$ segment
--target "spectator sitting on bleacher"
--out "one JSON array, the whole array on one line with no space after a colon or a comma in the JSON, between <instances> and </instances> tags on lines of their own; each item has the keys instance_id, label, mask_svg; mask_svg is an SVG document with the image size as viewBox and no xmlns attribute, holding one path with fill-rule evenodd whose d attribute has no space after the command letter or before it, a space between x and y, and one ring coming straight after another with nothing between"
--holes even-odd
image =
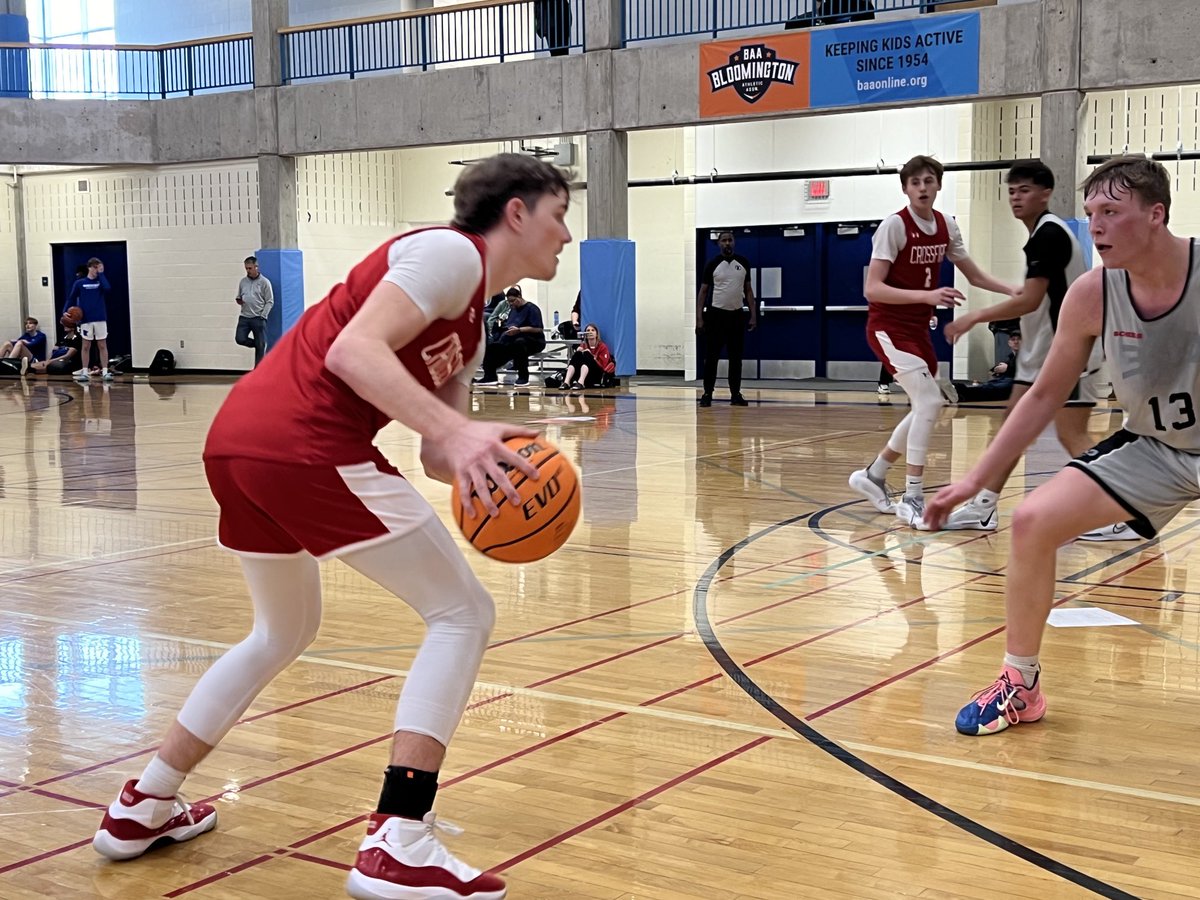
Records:
<instances>
[{"instance_id":1,"label":"spectator sitting on bleacher","mask_svg":"<svg viewBox=\"0 0 1200 900\"><path fill-rule=\"evenodd\" d=\"M20 360L20 371L23 375L28 369L31 362L38 362L45 358L47 347L47 339L45 334L40 331L38 320L29 316L24 323L24 332L13 341L5 342L0 351L0 357L16 359Z\"/></svg>"},{"instance_id":2,"label":"spectator sitting on bleacher","mask_svg":"<svg viewBox=\"0 0 1200 900\"><path fill-rule=\"evenodd\" d=\"M613 374L616 366L608 347L601 341L597 326L589 322L583 333L583 338L568 364L562 380L562 386L574 390L579 390L600 385L605 374Z\"/></svg>"},{"instance_id":3,"label":"spectator sitting on bleacher","mask_svg":"<svg viewBox=\"0 0 1200 900\"><path fill-rule=\"evenodd\" d=\"M30 365L30 371L39 374L70 374L78 368L82 347L82 338L78 332L75 322L69 317L63 318L64 335L53 349L48 360L35 362Z\"/></svg>"},{"instance_id":4,"label":"spectator sitting on bleacher","mask_svg":"<svg viewBox=\"0 0 1200 900\"><path fill-rule=\"evenodd\" d=\"M486 386L498 384L497 369L511 360L517 371L516 385L523 386L529 383L529 357L545 349L546 340L541 312L536 305L525 301L518 285L507 290L509 311L498 339L487 346L482 363L483 375L473 383Z\"/></svg>"},{"instance_id":5,"label":"spectator sitting on bleacher","mask_svg":"<svg viewBox=\"0 0 1200 900\"><path fill-rule=\"evenodd\" d=\"M509 310L506 294L502 291L490 297L483 309L483 318L486 326L485 331L486 342L494 341L498 335L498 329L504 318L506 318Z\"/></svg>"}]
</instances>

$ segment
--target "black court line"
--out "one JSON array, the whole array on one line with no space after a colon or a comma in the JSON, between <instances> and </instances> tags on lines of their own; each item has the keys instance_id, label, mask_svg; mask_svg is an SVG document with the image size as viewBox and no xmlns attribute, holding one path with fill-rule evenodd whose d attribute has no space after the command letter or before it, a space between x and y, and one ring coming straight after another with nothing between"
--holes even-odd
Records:
<instances>
[{"instance_id":1,"label":"black court line","mask_svg":"<svg viewBox=\"0 0 1200 900\"><path fill-rule=\"evenodd\" d=\"M886 789L973 836L1038 867L1055 876L1075 884L1100 896L1122 900L1137 900L1136 896L1069 866L995 831L922 793L850 752L806 723L767 693L733 660L716 635L708 616L707 599L709 588L718 571L741 550L758 540L780 529L797 523L814 514L804 514L767 527L728 548L709 565L697 583L693 603L693 622L711 656L733 682L768 712L814 746Z\"/></svg>"}]
</instances>

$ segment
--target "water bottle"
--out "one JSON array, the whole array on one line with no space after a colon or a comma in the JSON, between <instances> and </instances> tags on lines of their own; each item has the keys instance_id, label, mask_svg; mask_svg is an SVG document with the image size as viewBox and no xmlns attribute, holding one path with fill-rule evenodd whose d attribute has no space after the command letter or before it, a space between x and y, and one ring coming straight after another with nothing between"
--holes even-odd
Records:
<instances>
[{"instance_id":1,"label":"water bottle","mask_svg":"<svg viewBox=\"0 0 1200 900\"><path fill-rule=\"evenodd\" d=\"M553 313L553 324L556 329L559 324L560 316L559 311L555 310Z\"/></svg>"}]
</instances>

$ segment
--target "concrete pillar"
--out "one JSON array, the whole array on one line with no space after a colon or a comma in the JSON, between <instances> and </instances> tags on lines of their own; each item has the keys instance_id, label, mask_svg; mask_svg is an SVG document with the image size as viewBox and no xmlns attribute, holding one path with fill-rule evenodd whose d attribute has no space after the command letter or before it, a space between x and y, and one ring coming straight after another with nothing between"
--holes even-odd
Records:
<instances>
[{"instance_id":1,"label":"concrete pillar","mask_svg":"<svg viewBox=\"0 0 1200 900\"><path fill-rule=\"evenodd\" d=\"M617 361L617 375L635 374L637 367L636 249L628 237L628 141L626 133L609 129L587 132L587 239L582 242L580 252L581 310L583 322L596 322Z\"/></svg>"},{"instance_id":2,"label":"concrete pillar","mask_svg":"<svg viewBox=\"0 0 1200 900\"><path fill-rule=\"evenodd\" d=\"M622 0L584 0L584 41L586 50L619 49L622 45Z\"/></svg>"},{"instance_id":3,"label":"concrete pillar","mask_svg":"<svg viewBox=\"0 0 1200 900\"><path fill-rule=\"evenodd\" d=\"M252 0L252 20L255 86L260 87L276 86L281 84L281 56L278 29L285 27L289 24L288 0Z\"/></svg>"},{"instance_id":4,"label":"concrete pillar","mask_svg":"<svg viewBox=\"0 0 1200 900\"><path fill-rule=\"evenodd\" d=\"M259 155L258 160L260 222L261 246L279 249L294 249L298 247L297 229L296 168L295 158L275 155Z\"/></svg>"},{"instance_id":5,"label":"concrete pillar","mask_svg":"<svg viewBox=\"0 0 1200 900\"><path fill-rule=\"evenodd\" d=\"M1082 0L1055 0L1041 4L1041 25L1038 37L1043 90L1050 91L1076 89L1080 87L1080 61L1082 10Z\"/></svg>"},{"instance_id":6,"label":"concrete pillar","mask_svg":"<svg viewBox=\"0 0 1200 900\"><path fill-rule=\"evenodd\" d=\"M588 132L586 148L587 170L587 238L628 238L628 138L626 133L612 130Z\"/></svg>"},{"instance_id":7,"label":"concrete pillar","mask_svg":"<svg viewBox=\"0 0 1200 900\"><path fill-rule=\"evenodd\" d=\"M1081 164L1080 135L1085 106L1085 98L1082 92L1070 90L1043 94L1041 98L1040 158L1055 173L1056 189L1051 202L1050 211L1067 221L1082 217L1082 202L1077 187L1082 178Z\"/></svg>"},{"instance_id":8,"label":"concrete pillar","mask_svg":"<svg viewBox=\"0 0 1200 900\"><path fill-rule=\"evenodd\" d=\"M261 272L271 281L276 301L268 320L268 349L298 320L304 309L303 262L297 235L295 158L265 154L258 157L260 222L260 247L257 253Z\"/></svg>"},{"instance_id":9,"label":"concrete pillar","mask_svg":"<svg viewBox=\"0 0 1200 900\"><path fill-rule=\"evenodd\" d=\"M29 303L26 234L23 192L24 188L23 177L14 174L13 181L9 187L13 192L14 225L18 290L18 301L21 319L30 315Z\"/></svg>"}]
</instances>

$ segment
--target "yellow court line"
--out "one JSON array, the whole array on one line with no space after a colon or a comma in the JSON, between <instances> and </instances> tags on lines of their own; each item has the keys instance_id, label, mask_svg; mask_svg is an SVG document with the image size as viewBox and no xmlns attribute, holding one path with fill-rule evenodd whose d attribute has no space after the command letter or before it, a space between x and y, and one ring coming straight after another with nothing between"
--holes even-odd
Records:
<instances>
[{"instance_id":1,"label":"yellow court line","mask_svg":"<svg viewBox=\"0 0 1200 900\"><path fill-rule=\"evenodd\" d=\"M1027 770L1007 768L968 760L949 758L850 741L838 740L839 745L854 752L875 754L894 758L988 773L1007 778L1016 778L1170 804L1200 807L1200 798ZM791 740L802 740L790 729L768 727L707 716L633 704L626 704L504 684L478 681L475 689L486 694L502 693L610 712L615 712L697 726ZM297 662L402 678L407 677L409 670L320 657L301 655ZM218 649L229 649L233 644L143 631L139 631L137 637ZM79 622L4 609L0 615L8 614L39 622L77 627L89 627Z\"/></svg>"}]
</instances>

